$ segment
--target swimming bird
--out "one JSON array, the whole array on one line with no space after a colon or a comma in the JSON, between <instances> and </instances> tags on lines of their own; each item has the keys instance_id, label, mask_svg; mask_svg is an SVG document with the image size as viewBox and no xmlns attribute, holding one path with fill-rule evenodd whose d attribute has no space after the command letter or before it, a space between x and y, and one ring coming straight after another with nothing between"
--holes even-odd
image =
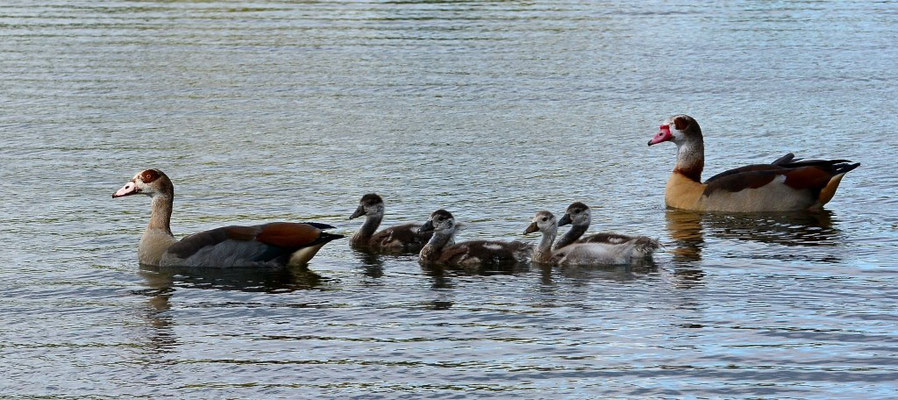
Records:
<instances>
[{"instance_id":1,"label":"swimming bird","mask_svg":"<svg viewBox=\"0 0 898 400\"><path fill-rule=\"evenodd\" d=\"M365 195L361 198L358 208L348 219L352 219L362 216L366 217L365 221L358 232L350 240L350 245L355 248L376 252L396 254L409 253L418 253L432 236L432 232L419 232L420 223L411 223L390 227L375 233L384 216L384 203L382 198L373 192Z\"/></svg>"},{"instance_id":2,"label":"swimming bird","mask_svg":"<svg viewBox=\"0 0 898 400\"><path fill-rule=\"evenodd\" d=\"M618 244L632 240L638 237L633 237L616 233L606 232L583 236L591 224L591 208L582 202L575 202L568 206L563 216L558 222L558 227L571 224L571 229L555 242L554 249L559 249L573 243L585 243L589 242L602 243ZM637 238L652 240L644 235Z\"/></svg>"},{"instance_id":3,"label":"swimming bird","mask_svg":"<svg viewBox=\"0 0 898 400\"><path fill-rule=\"evenodd\" d=\"M677 163L666 185L665 202L668 207L697 211L755 212L776 211L816 210L831 200L845 174L861 165L847 160L802 160L789 153L769 164L755 164L729 170L716 175L701 183L701 175L704 165L703 135L699 124L690 116L681 114L670 117L661 125L657 134L648 142L649 146L670 140L677 145Z\"/></svg>"},{"instance_id":4,"label":"swimming bird","mask_svg":"<svg viewBox=\"0 0 898 400\"><path fill-rule=\"evenodd\" d=\"M558 222L551 212L542 210L537 212L524 232L526 234L538 231L542 233L542 239L534 251L533 261L537 263L564 266L637 264L651 259L652 253L659 247L659 243L653 239L644 240L636 238L621 243L593 242L571 244L557 250L552 250L552 244L557 235Z\"/></svg>"},{"instance_id":5,"label":"swimming bird","mask_svg":"<svg viewBox=\"0 0 898 400\"><path fill-rule=\"evenodd\" d=\"M428 221L419 230L423 232L433 232L432 237L419 253L419 262L423 265L437 265L452 268L471 269L508 267L528 262L534 248L529 244L517 241L506 242L498 241L469 241L452 244L453 238L459 226L450 212L440 209L432 213Z\"/></svg>"},{"instance_id":6,"label":"swimming bird","mask_svg":"<svg viewBox=\"0 0 898 400\"><path fill-rule=\"evenodd\" d=\"M323 232L334 227L326 224L278 222L252 226L228 226L197 233L177 241L171 231L170 222L173 206L174 188L170 178L158 169L148 169L138 173L111 197L116 198L139 194L151 197L151 212L150 221L140 240L138 248L138 259L141 264L153 266L202 267L281 267L289 265L305 265L326 243L344 236Z\"/></svg>"}]
</instances>

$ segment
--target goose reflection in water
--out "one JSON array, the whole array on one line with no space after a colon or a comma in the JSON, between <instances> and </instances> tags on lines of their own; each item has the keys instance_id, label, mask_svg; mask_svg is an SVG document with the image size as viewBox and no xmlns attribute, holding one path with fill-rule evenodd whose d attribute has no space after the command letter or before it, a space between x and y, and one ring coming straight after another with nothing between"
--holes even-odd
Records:
<instances>
[{"instance_id":1,"label":"goose reflection in water","mask_svg":"<svg viewBox=\"0 0 898 400\"><path fill-rule=\"evenodd\" d=\"M824 210L816 212L798 212L767 214L707 214L703 219L703 223L708 229L710 234L717 237L742 240L748 240L790 246L837 246L843 242L842 234L838 229L833 227L833 215L831 211Z\"/></svg>"},{"instance_id":2,"label":"goose reflection in water","mask_svg":"<svg viewBox=\"0 0 898 400\"><path fill-rule=\"evenodd\" d=\"M750 214L718 213L702 213L670 209L666 211L667 228L675 247L669 250L673 255L673 260L677 267L677 275L687 280L697 281L703 277L698 264L702 259L702 254L706 247L706 236L723 240L749 241L779 246L796 247L794 246L836 247L841 246L845 239L841 231L833 225L834 217L831 211ZM753 258L799 259L807 256L805 251L793 256L777 247L766 254L752 253ZM828 252L813 256L815 261L831 262L839 260L838 253ZM727 248L715 245L714 249Z\"/></svg>"},{"instance_id":3,"label":"goose reflection in water","mask_svg":"<svg viewBox=\"0 0 898 400\"><path fill-rule=\"evenodd\" d=\"M262 269L258 268L197 268L161 267L141 265L139 274L147 280L147 285L156 288L168 288L172 289L177 287L203 289L233 290L251 292L281 293L299 290L316 288L329 280L305 268Z\"/></svg>"},{"instance_id":4,"label":"goose reflection in water","mask_svg":"<svg viewBox=\"0 0 898 400\"><path fill-rule=\"evenodd\" d=\"M363 250L354 249L353 252L358 259L361 265L362 273L366 276L373 278L381 278L384 274L384 256L374 252Z\"/></svg>"},{"instance_id":5,"label":"goose reflection in water","mask_svg":"<svg viewBox=\"0 0 898 400\"><path fill-rule=\"evenodd\" d=\"M535 265L539 270L539 276L542 290L546 290L558 284L559 279L569 280L573 285L586 284L592 280L603 280L622 283L647 278L658 277L659 266L652 260L647 260L633 265L589 265L560 267L549 265Z\"/></svg>"},{"instance_id":6,"label":"goose reflection in water","mask_svg":"<svg viewBox=\"0 0 898 400\"><path fill-rule=\"evenodd\" d=\"M169 283L150 277L147 281L147 289L132 291L132 294L146 296L147 300L144 306L140 310L140 317L146 322L145 326L149 333L141 332L135 342L141 343L145 342L146 346L142 347L148 354L149 362L157 361L164 362L165 358L156 359L156 356L171 352L178 344L174 331L174 324L173 317L169 312L171 308L170 298L175 291Z\"/></svg>"}]
</instances>

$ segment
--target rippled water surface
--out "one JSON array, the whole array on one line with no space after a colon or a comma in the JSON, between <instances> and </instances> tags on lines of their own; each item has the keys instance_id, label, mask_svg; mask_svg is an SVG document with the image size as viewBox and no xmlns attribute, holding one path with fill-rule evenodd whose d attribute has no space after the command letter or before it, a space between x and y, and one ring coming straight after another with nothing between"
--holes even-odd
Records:
<instances>
[{"instance_id":1,"label":"rippled water surface","mask_svg":"<svg viewBox=\"0 0 898 400\"><path fill-rule=\"evenodd\" d=\"M12 1L0 3L0 292L0 394L5 396L243 397L659 397L885 398L898 396L898 290L895 283L898 230L895 128L898 124L898 4L889 1L787 2L420 1L234 2L202 1ZM531 268L511 274L470 275L421 269L414 257L372 257L351 251L345 241L328 244L305 271L154 270L138 267L135 247L148 218L147 198L110 199L110 194L141 168L158 167L170 175L178 189L172 228L178 236L227 224L290 220L320 220L351 234L359 223L347 220L362 193L376 191L387 200L387 223L423 221L433 209L448 208L467 226L458 239L517 239L539 208L558 213L578 199L594 206L594 228L658 237L665 245L652 268ZM706 138L706 176L740 164L771 160L791 150L804 157L839 157L861 162L823 213L791 215L700 215L664 210L663 187L674 162L674 145L645 146L663 118L686 112L701 122Z\"/></svg>"}]
</instances>

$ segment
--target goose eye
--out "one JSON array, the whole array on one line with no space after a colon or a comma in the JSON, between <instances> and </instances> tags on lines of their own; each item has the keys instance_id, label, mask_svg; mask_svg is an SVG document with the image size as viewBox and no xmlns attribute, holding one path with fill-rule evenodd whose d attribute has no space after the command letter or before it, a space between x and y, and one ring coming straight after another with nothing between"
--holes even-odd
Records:
<instances>
[{"instance_id":1,"label":"goose eye","mask_svg":"<svg viewBox=\"0 0 898 400\"><path fill-rule=\"evenodd\" d=\"M547 217L543 217L542 220L543 222L547 221L548 218Z\"/></svg>"}]
</instances>

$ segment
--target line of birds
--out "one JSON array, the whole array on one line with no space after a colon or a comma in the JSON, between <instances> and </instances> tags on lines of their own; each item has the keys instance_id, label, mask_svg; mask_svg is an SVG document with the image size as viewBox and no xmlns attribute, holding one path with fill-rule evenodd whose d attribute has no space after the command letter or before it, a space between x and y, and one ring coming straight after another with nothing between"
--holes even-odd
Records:
<instances>
[{"instance_id":1,"label":"line of birds","mask_svg":"<svg viewBox=\"0 0 898 400\"><path fill-rule=\"evenodd\" d=\"M351 219L365 216L365 222L349 242L352 247L372 252L388 254L418 254L421 264L466 269L506 267L529 262L559 266L609 264L632 264L650 262L660 243L650 237L603 233L584 236L591 222L591 209L581 202L572 203L559 221L550 211L537 211L524 233L541 232L542 238L537 245L516 241L469 241L454 243L454 237L459 228L452 213L441 209L433 212L424 224L403 224L376 231L384 217L384 201L377 193L363 195ZM819 209L833 197L843 176L860 165L846 160L800 160L790 153L768 164L756 164L725 171L701 183L704 160L703 138L698 122L686 115L675 115L665 120L648 146L671 140L678 146L677 163L667 183L665 201L667 207L699 211L752 212L810 210ZM148 169L140 172L113 194L113 198L142 194L150 196L152 205L150 220L138 246L138 259L141 264L156 266L201 267L278 267L307 264L326 243L345 236L326 232L332 225L312 222L278 222L252 226L228 226L198 233L176 240L170 229L174 190L171 180L158 169ZM558 227L571 224L569 231L558 239Z\"/></svg>"}]
</instances>

